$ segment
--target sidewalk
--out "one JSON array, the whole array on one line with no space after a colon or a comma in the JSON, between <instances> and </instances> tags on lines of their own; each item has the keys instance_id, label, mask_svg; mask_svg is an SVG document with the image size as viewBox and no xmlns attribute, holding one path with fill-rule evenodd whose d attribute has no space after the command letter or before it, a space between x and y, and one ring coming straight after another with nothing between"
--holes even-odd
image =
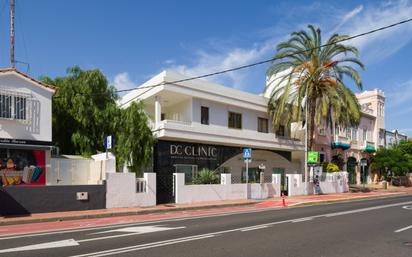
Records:
<instances>
[{"instance_id":1,"label":"sidewalk","mask_svg":"<svg viewBox=\"0 0 412 257\"><path fill-rule=\"evenodd\" d=\"M120 217L118 221L135 221L159 218L172 218L176 216L198 215L239 211L245 210L278 207L282 207L282 201L281 196L266 200L241 200L225 201L207 202L183 205L169 204L159 205L154 207L142 208L119 208L65 212L43 213L14 217L0 217L0 226L35 223L55 222L79 220L84 219L95 219ZM292 206L315 203L319 203L341 201L357 199L382 197L386 197L404 194L412 194L412 187L408 188L399 187L391 187L387 190L377 189L370 189L373 191L367 192L346 193L336 194L320 195L298 196L285 197L287 206Z\"/></svg>"}]
</instances>

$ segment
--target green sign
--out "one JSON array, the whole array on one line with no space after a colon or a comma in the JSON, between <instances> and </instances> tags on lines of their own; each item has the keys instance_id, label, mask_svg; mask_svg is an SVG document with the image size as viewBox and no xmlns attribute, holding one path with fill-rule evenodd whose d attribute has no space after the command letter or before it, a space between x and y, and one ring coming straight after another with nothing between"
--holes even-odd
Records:
<instances>
[{"instance_id":1,"label":"green sign","mask_svg":"<svg viewBox=\"0 0 412 257\"><path fill-rule=\"evenodd\" d=\"M318 163L318 156L319 156L318 152L314 151L309 151L308 154L308 164L314 164Z\"/></svg>"}]
</instances>

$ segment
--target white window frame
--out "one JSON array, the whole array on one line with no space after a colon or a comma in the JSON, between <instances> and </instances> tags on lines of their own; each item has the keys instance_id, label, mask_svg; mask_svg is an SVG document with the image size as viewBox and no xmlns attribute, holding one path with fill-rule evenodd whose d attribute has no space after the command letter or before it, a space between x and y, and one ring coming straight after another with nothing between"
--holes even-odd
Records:
<instances>
[{"instance_id":1,"label":"white window frame","mask_svg":"<svg viewBox=\"0 0 412 257\"><path fill-rule=\"evenodd\" d=\"M2 104L0 104L0 119L5 120L14 120L24 122L26 122L30 120L30 111L31 95L27 93L8 89L0 87L0 102L4 96L8 98L8 102L7 106L10 110L10 115L3 116ZM18 113L18 107L22 107L20 106L22 105L24 111L23 115L22 113ZM24 99L23 104L22 104L18 102L20 99Z\"/></svg>"}]
</instances>

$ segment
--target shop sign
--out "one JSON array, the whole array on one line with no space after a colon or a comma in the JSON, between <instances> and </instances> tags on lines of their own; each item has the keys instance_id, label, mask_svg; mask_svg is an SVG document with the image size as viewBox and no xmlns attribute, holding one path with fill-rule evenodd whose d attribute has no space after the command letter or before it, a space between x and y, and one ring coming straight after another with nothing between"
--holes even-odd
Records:
<instances>
[{"instance_id":1,"label":"shop sign","mask_svg":"<svg viewBox=\"0 0 412 257\"><path fill-rule=\"evenodd\" d=\"M52 145L52 142L42 141L30 140L18 139L14 139L0 138L0 144L8 144L25 145Z\"/></svg>"},{"instance_id":2,"label":"shop sign","mask_svg":"<svg viewBox=\"0 0 412 257\"><path fill-rule=\"evenodd\" d=\"M171 158L180 159L197 159L212 160L216 160L217 156L217 148L213 146L199 145L191 145L175 144L171 144L169 149L169 153L171 157Z\"/></svg>"},{"instance_id":3,"label":"shop sign","mask_svg":"<svg viewBox=\"0 0 412 257\"><path fill-rule=\"evenodd\" d=\"M318 161L319 153L316 151L309 151L308 154L308 158L307 160L308 164L314 164L318 163Z\"/></svg>"}]
</instances>

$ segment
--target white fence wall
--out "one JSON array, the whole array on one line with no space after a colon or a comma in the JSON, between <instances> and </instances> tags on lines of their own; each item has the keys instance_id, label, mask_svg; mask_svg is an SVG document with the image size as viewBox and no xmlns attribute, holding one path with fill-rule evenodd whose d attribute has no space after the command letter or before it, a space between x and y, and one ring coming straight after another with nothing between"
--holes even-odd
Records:
<instances>
[{"instance_id":1,"label":"white fence wall","mask_svg":"<svg viewBox=\"0 0 412 257\"><path fill-rule=\"evenodd\" d=\"M349 191L348 176L348 172L337 172L333 173L327 173L325 176L325 180L319 182L320 190L319 194L328 194L348 192ZM316 194L315 187L313 182L307 182L309 183L302 182L302 174L287 174L288 182L288 196L299 195L305 195L306 193L310 195L312 194Z\"/></svg>"},{"instance_id":2,"label":"white fence wall","mask_svg":"<svg viewBox=\"0 0 412 257\"><path fill-rule=\"evenodd\" d=\"M51 158L51 168L47 169L46 178L46 185L83 185L98 184L102 184L106 177L107 166L106 161L99 161L88 159L75 159L55 158Z\"/></svg>"},{"instance_id":3,"label":"white fence wall","mask_svg":"<svg viewBox=\"0 0 412 257\"><path fill-rule=\"evenodd\" d=\"M174 173L175 179L175 201L179 204L186 204L209 201L231 200L250 199L265 199L280 195L280 183L248 184L231 184L231 174L221 174L221 184L186 185L185 184L184 173ZM281 180L275 176L276 182Z\"/></svg>"},{"instance_id":4,"label":"white fence wall","mask_svg":"<svg viewBox=\"0 0 412 257\"><path fill-rule=\"evenodd\" d=\"M138 207L156 206L156 173L144 173L144 178L142 179L137 179L134 173L107 173L106 186L106 208ZM145 186L144 190L137 190L137 184ZM145 183L142 183L144 179ZM137 192L142 191L144 192Z\"/></svg>"}]
</instances>

